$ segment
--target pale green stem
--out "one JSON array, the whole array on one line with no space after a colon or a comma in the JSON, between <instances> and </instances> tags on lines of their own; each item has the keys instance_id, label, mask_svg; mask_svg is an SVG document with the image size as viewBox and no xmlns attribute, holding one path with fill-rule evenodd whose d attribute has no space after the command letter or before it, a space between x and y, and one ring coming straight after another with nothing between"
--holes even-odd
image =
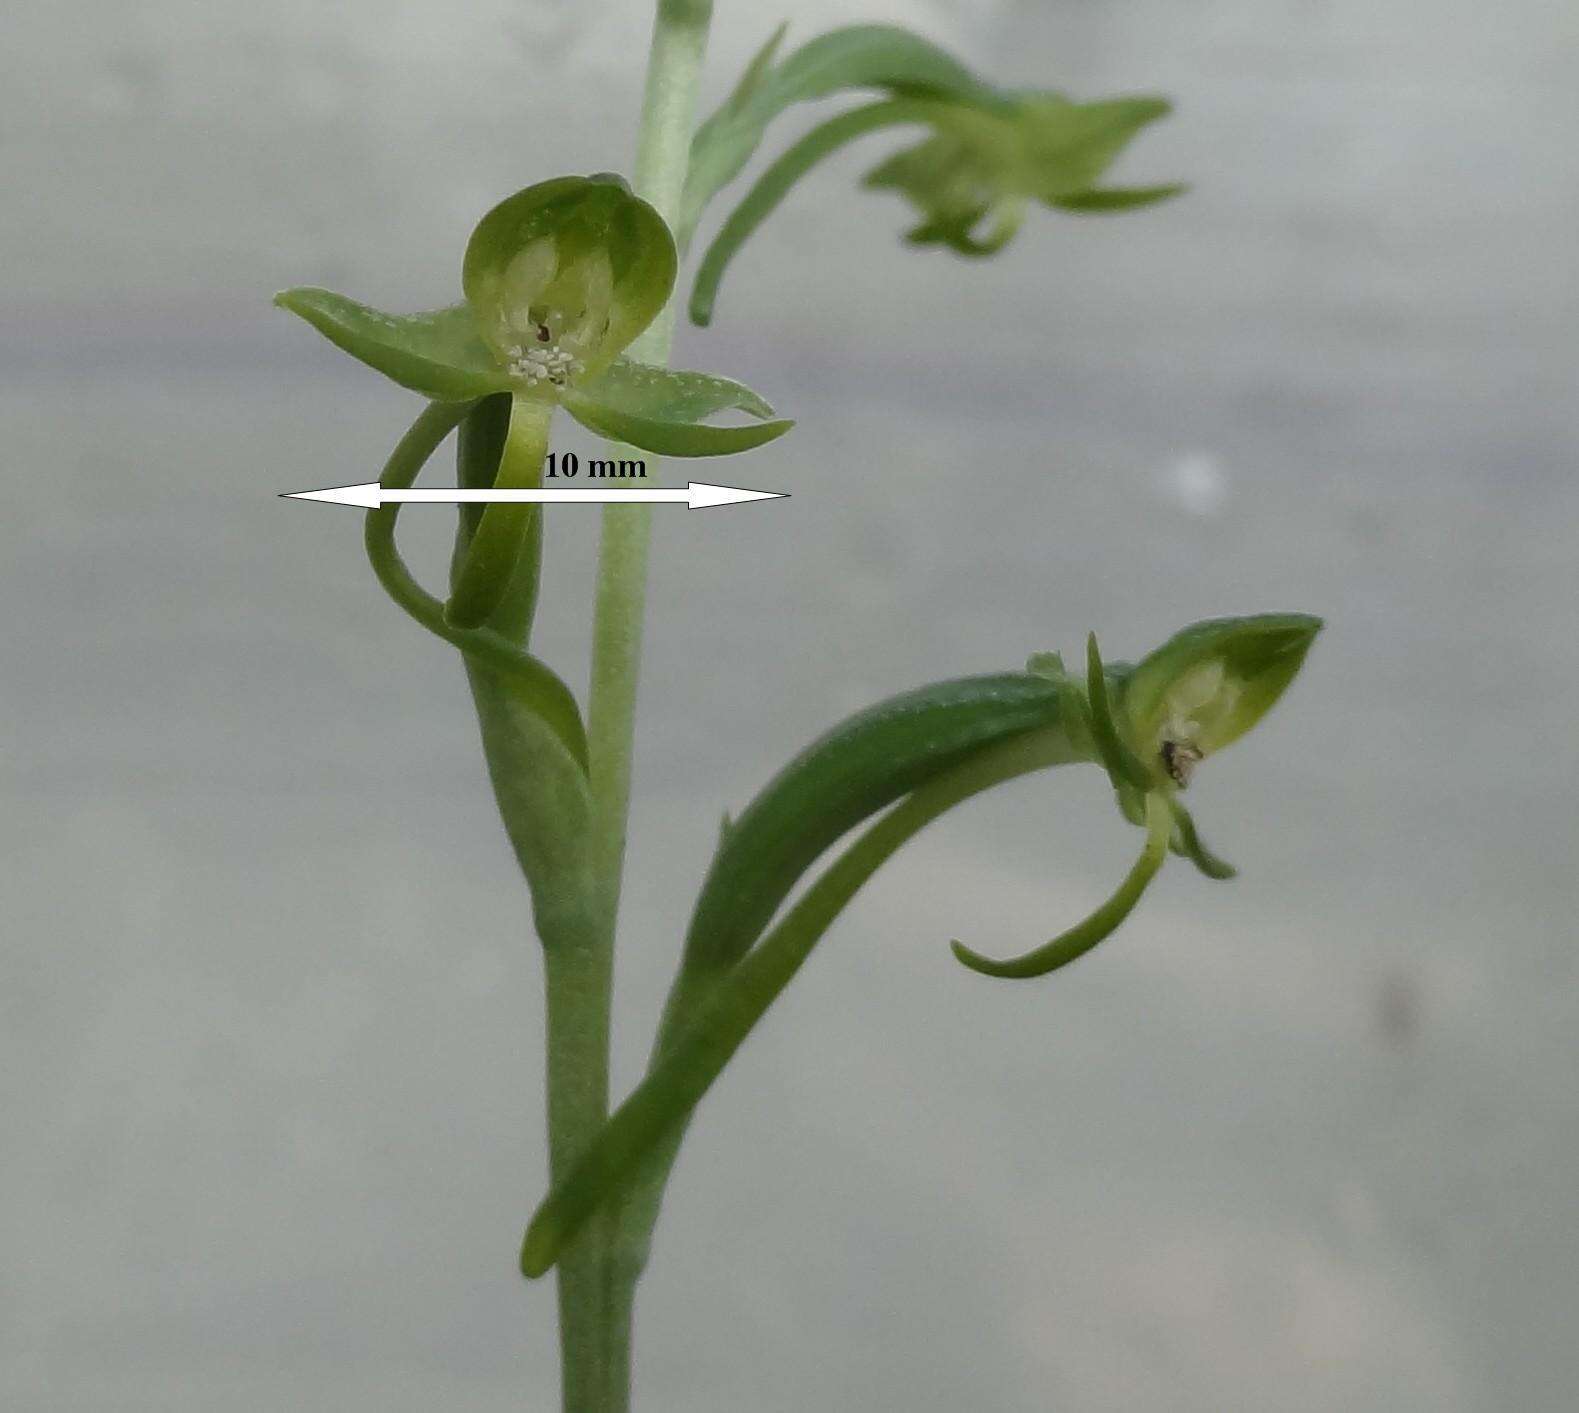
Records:
<instances>
[{"instance_id":1,"label":"pale green stem","mask_svg":"<svg viewBox=\"0 0 1579 1413\"><path fill-rule=\"evenodd\" d=\"M585 972L572 977L548 971L551 1110L554 1102L554 1050L573 1050L580 1066L596 1055L600 1082L586 1089L578 1116L554 1134L556 1170L579 1154L606 1119L612 958L625 850L637 692L645 603L650 530L649 507L609 506L603 514L596 594L588 725L592 811L588 860L597 919ZM634 190L675 225L686 172L702 63L712 11L711 0L659 0L650 51L634 178ZM575 1327L588 1317L579 1300L561 1301L561 1344L566 1360L565 1413L622 1413L629 1405L630 1312L639 1267L614 1251L612 1219L595 1223L578 1245L602 1270L596 1339ZM675 319L672 301L630 350L632 357L660 366L667 363ZM597 1351L603 1377L595 1401L573 1391L568 1360L582 1357L590 1343Z\"/></svg>"},{"instance_id":2,"label":"pale green stem","mask_svg":"<svg viewBox=\"0 0 1579 1413\"><path fill-rule=\"evenodd\" d=\"M594 640L588 718L594 812L594 865L612 934L617 915L626 839L636 698L642 641L652 508L645 506L607 506L603 513L594 621ZM711 15L711 0L660 0L650 52L633 187L672 225L676 222L686 173L702 61ZM668 362L676 318L673 298L629 349L632 357L660 367Z\"/></svg>"}]
</instances>

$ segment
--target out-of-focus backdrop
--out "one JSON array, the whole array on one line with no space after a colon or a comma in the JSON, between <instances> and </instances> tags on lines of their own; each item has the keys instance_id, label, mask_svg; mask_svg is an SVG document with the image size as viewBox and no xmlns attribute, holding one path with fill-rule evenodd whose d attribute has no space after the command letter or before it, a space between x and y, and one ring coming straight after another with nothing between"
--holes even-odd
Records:
<instances>
[{"instance_id":1,"label":"out-of-focus backdrop","mask_svg":"<svg viewBox=\"0 0 1579 1413\"><path fill-rule=\"evenodd\" d=\"M996 262L900 251L906 210L852 183L894 140L848 155L797 192L731 272L713 331L682 334L680 360L746 378L801 424L721 477L794 492L788 502L659 521L619 999L621 1087L634 1080L718 817L825 724L889 691L1079 645L1088 626L1128 656L1198 616L1291 607L1330 622L1288 701L1192 792L1203 826L1243 874L1221 887L1174 866L1123 934L1067 975L1017 987L964 974L944 942L1019 950L1093 903L1134 848L1095 771L1027 781L947 820L886 871L844 920L703 1110L675 1183L639 1314L638 1407L650 1410L1167 1410L1564 1410L1579 1384L1574 786L1579 698L1576 269L1579 18L1563 0L1159 0L794 3L792 41L854 18L905 20L1007 83L1172 94L1178 115L1137 142L1121 177L1196 183L1179 203L1113 220L1036 216ZM458 663L383 600L362 562L354 513L276 501L275 492L371 478L417 404L267 304L279 286L324 283L394 309L448 302L470 225L500 195L547 175L628 166L648 21L644 3L27 3L0 20L0 586L0 913L0 1403L17 1411L549 1409L556 1404L551 1291L514 1275L515 1243L542 1184L539 963L482 774ZM542 653L580 683L595 525L590 513L554 511ZM704 102L715 103L782 11L720 0ZM448 512L408 515L413 556L437 570Z\"/></svg>"}]
</instances>

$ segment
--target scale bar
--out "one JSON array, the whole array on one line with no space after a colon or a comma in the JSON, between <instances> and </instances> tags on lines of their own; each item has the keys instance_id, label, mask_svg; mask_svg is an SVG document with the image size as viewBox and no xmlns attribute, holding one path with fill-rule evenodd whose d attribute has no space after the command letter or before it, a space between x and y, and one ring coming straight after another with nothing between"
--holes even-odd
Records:
<instances>
[{"instance_id":1,"label":"scale bar","mask_svg":"<svg viewBox=\"0 0 1579 1413\"><path fill-rule=\"evenodd\" d=\"M682 488L629 488L625 487L508 489L455 487L388 489L375 482L292 493L282 493L282 497L374 509L392 503L445 504L472 503L636 503L681 504L693 509L788 497L789 494L693 482Z\"/></svg>"}]
</instances>

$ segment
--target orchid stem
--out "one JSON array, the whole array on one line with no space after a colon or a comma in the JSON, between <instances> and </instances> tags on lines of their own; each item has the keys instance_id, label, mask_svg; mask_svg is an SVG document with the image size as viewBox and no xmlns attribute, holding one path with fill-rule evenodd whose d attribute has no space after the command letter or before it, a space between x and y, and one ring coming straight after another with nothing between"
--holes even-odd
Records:
<instances>
[{"instance_id":1,"label":"orchid stem","mask_svg":"<svg viewBox=\"0 0 1579 1413\"><path fill-rule=\"evenodd\" d=\"M550 1110L557 1115L551 1134L551 1168L563 1172L600 1130L607 1115L612 961L625 852L650 535L650 507L608 506L603 514L595 603L593 651L588 709L589 770L592 805L588 865L595 912L586 954L568 972L558 965L547 974ZM615 1250L612 1220L593 1223L576 1247L571 1275L561 1266L560 1307L565 1413L623 1413L629 1406L630 1310L640 1267ZM711 0L658 0L638 140L634 189L674 226L685 179L702 63L711 17ZM630 349L632 357L659 367L667 363L674 324L672 300ZM584 1283L588 1270L596 1272L598 1300L588 1303ZM574 1052L574 1065L556 1066L559 1051Z\"/></svg>"}]
</instances>

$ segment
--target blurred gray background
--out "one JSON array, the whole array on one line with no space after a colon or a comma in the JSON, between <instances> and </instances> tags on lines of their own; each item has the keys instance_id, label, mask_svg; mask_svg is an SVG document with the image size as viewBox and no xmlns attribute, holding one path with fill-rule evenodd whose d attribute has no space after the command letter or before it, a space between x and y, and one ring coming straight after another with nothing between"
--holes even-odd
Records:
<instances>
[{"instance_id":1,"label":"blurred gray background","mask_svg":"<svg viewBox=\"0 0 1579 1413\"><path fill-rule=\"evenodd\" d=\"M962 973L944 940L1017 951L1077 916L1117 880L1135 845L1092 770L1025 781L949 818L863 895L704 1108L673 1190L639 1315L638 1406L691 1413L823 1410L1562 1410L1579 1381L1575 917L1579 552L1575 133L1579 20L1567 0L1155 0L806 4L791 5L797 39L853 18L906 20L1009 83L1174 95L1178 116L1139 140L1120 177L1195 182L1189 198L1147 214L1086 222L1039 212L995 263L899 252L907 211L852 184L894 139L846 156L797 193L731 272L713 332L682 334L680 361L746 378L801 424L721 477L795 493L772 507L660 518L619 996L621 1088L634 1081L718 817L825 724L888 692L1102 636L1111 655L1139 654L1194 617L1290 607L1330 621L1288 702L1192 792L1204 829L1244 872L1222 887L1174 865L1120 937L1057 981L1010 987ZM393 309L450 301L470 225L502 193L551 174L628 166L648 17L644 3L21 3L0 24L0 456L4 456L0 1052L0 1405L19 1410L548 1410L556 1403L551 1291L514 1275L515 1243L543 1181L539 961L484 781L458 664L382 599L362 562L354 513L276 501L275 492L370 478L418 404L267 305L277 287L321 282ZM554 513L542 653L582 683L595 523L589 512ZM705 102L715 103L782 11L720 0ZM408 515L410 554L436 574L449 515Z\"/></svg>"}]
</instances>

